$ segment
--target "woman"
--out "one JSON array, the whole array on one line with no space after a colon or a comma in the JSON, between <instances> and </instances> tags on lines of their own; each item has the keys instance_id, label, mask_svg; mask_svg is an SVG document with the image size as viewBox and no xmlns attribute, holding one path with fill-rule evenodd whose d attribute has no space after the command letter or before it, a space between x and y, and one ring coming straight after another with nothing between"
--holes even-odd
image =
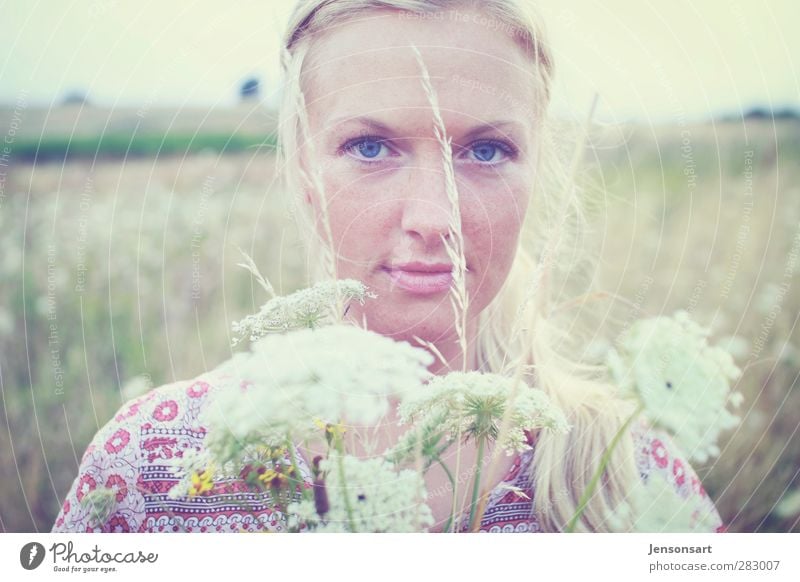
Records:
<instances>
[{"instance_id":1,"label":"woman","mask_svg":"<svg viewBox=\"0 0 800 582\"><path fill-rule=\"evenodd\" d=\"M502 460L480 529L491 531L563 531L597 466L601 455L632 410L592 368L574 360L580 335L555 317L548 291L576 284L579 260L572 242L578 239L580 218L575 192L557 161L546 118L554 66L539 22L513 0L310 0L297 3L284 40L285 89L280 116L281 154L288 188L298 196L296 216L307 239L308 257L321 258L312 268L311 281L332 275L360 280L380 298L351 308L347 317L385 336L425 345L438 354L432 373L463 369L509 374L518 365L535 366L534 383L565 411L573 428L567 436L531 433L532 452ZM124 406L91 443L52 531L225 531L281 529L280 515L264 497L249 497L250 512L230 502L231 495L243 491L238 483L197 482L197 497L174 500L167 495L177 479L165 469L165 461L201 447L206 429L197 421L210 392L241 380L223 366L198 378L161 387ZM591 498L576 529L606 532L608 513L623 500L635 480L661 471L685 497L695 495L698 506L717 514L688 463L666 437L637 426L617 448L604 478L602 493ZM446 248L453 211L443 175L441 146L435 133L431 95L422 82L420 62L425 65L452 148L469 300L464 346L458 342L448 291L455 275ZM114 490L114 512L100 523L80 501L99 486ZM446 496L430 496L437 531L450 510ZM445 472L432 469L425 478L429 492L440 491ZM462 447L460 467L474 468L477 459L473 444ZM325 269L330 236L335 257ZM536 239L521 244L523 231L536 233ZM386 431L388 445L399 431ZM314 451L300 451L302 459L310 459ZM304 478L311 479L307 463L303 463ZM452 471L455 458L444 459Z\"/></svg>"}]
</instances>

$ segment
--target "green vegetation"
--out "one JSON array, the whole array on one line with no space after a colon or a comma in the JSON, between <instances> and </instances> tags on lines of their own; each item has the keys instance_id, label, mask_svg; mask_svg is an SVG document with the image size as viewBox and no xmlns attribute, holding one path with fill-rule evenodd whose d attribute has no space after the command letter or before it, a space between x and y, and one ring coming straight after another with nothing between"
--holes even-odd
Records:
<instances>
[{"instance_id":1,"label":"green vegetation","mask_svg":"<svg viewBox=\"0 0 800 582\"><path fill-rule=\"evenodd\" d=\"M201 133L196 135L186 134L143 134L118 132L95 136L81 136L72 138L63 136L46 137L41 140L23 139L14 142L14 152L19 159L40 161L85 158L173 155L183 155L206 151L221 153L236 153L250 149L271 150L275 148L277 142L275 134L266 135L263 139L250 135Z\"/></svg>"}]
</instances>

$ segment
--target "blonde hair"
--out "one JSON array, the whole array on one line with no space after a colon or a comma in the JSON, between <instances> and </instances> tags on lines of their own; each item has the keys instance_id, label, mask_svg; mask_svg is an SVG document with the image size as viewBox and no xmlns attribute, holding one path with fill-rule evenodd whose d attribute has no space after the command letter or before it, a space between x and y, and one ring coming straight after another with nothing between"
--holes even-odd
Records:
<instances>
[{"instance_id":1,"label":"blonde hair","mask_svg":"<svg viewBox=\"0 0 800 582\"><path fill-rule=\"evenodd\" d=\"M538 97L531 107L540 129L539 168L535 182L536 210L523 232L533 236L526 241L522 236L510 273L497 295L480 315L476 340L480 370L508 375L520 364L533 371L533 382L564 410L573 429L566 436L543 432L536 441L532 472L534 491L533 512L543 531L561 531L571 518L608 445L632 411L632 405L617 396L614 387L603 379L601 368L585 363L580 357L589 327L581 332L575 320L588 318L586 298L593 280L590 270L596 263L583 239L586 223L574 178L565 166L546 115L552 85L553 61L541 19L527 6L516 0L300 0L292 13L283 42L282 62L285 84L279 119L280 163L289 192L295 196L304 191L297 152L301 101L301 76L312 41L322 33L357 16L382 8L423 14L460 7L476 8L504 25L532 61ZM627 496L627 492L637 479L632 438L623 438L617 446L596 493L589 499L575 531L608 531L607 517ZM299 231L306 237L307 257L320 258L322 243L314 228L306 228L314 220L303 216L307 205L295 202L295 217L309 220ZM561 297L576 297L577 313L555 308L551 290L558 290ZM324 276L318 262L306 269L312 282Z\"/></svg>"}]
</instances>

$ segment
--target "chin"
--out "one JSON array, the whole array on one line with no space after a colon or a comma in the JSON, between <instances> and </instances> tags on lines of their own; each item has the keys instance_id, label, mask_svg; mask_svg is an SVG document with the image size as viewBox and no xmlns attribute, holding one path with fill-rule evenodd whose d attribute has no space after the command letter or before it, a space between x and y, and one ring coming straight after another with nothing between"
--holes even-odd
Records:
<instances>
[{"instance_id":1,"label":"chin","mask_svg":"<svg viewBox=\"0 0 800 582\"><path fill-rule=\"evenodd\" d=\"M435 342L451 336L456 337L453 311L448 299L439 306L427 306L417 309L398 306L396 312L392 313L390 317L381 317L376 312L371 319L367 314L367 322L369 329L381 334L399 341L404 340L414 345L419 345L412 338L416 336L427 341ZM398 316L398 312L402 312L402 316Z\"/></svg>"}]
</instances>

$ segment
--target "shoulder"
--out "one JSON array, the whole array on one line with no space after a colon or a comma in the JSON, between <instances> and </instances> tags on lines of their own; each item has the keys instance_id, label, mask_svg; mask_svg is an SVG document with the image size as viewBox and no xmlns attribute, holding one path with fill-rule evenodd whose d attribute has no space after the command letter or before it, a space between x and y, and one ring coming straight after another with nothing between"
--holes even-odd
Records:
<instances>
[{"instance_id":1,"label":"shoulder","mask_svg":"<svg viewBox=\"0 0 800 582\"><path fill-rule=\"evenodd\" d=\"M177 437L193 433L203 435L206 431L203 421L202 414L215 394L234 385L243 383L231 370L227 363L191 379L178 381L160 386L139 397L126 402L118 411L109 423L110 427L136 433L143 452L152 451L173 441ZM105 428L106 433L113 432L114 428ZM170 453L165 450L164 454L168 457ZM164 437L154 441L154 437ZM147 458L153 460L152 453Z\"/></svg>"},{"instance_id":2,"label":"shoulder","mask_svg":"<svg viewBox=\"0 0 800 582\"><path fill-rule=\"evenodd\" d=\"M687 456L665 430L652 426L644 419L634 424L631 430L633 440L636 466L640 477L645 485L653 479L658 479L668 484L685 502L709 517L708 523L716 524L709 530L722 533L726 528L716 508Z\"/></svg>"},{"instance_id":3,"label":"shoulder","mask_svg":"<svg viewBox=\"0 0 800 582\"><path fill-rule=\"evenodd\" d=\"M164 462L175 457L181 457L185 449L198 447L206 431L201 422L201 415L210 394L234 380L224 366L193 378L162 385L124 403L91 440L81 459L77 475L65 497L53 527L52 532L83 532L146 531L146 519L154 490L166 486ZM108 511L97 511L94 499L101 491L109 496Z\"/></svg>"}]
</instances>

